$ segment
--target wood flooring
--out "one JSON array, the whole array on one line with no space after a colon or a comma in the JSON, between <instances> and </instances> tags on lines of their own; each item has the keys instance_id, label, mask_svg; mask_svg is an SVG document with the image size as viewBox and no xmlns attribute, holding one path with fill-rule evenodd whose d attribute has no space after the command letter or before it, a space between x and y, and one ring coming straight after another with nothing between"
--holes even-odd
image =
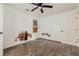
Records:
<instances>
[{"instance_id":1,"label":"wood flooring","mask_svg":"<svg viewBox=\"0 0 79 59\"><path fill-rule=\"evenodd\" d=\"M4 56L79 56L79 47L74 46L66 44L64 44L60 42L55 41L42 38L38 38L35 40L29 41L29 42L18 45L14 47L9 48L4 50Z\"/></svg>"}]
</instances>

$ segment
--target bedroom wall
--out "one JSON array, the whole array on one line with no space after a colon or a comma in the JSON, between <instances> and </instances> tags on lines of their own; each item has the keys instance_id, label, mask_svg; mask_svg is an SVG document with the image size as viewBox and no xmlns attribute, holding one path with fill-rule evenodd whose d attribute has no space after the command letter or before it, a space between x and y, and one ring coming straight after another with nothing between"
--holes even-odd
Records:
<instances>
[{"instance_id":1,"label":"bedroom wall","mask_svg":"<svg viewBox=\"0 0 79 59\"><path fill-rule=\"evenodd\" d=\"M78 31L76 32L76 20L77 12L79 10L76 9L74 10L68 11L53 15L41 18L40 19L39 21L38 19L39 27L39 37L42 37L50 39L58 41L62 41L60 42L72 45L78 45L79 47L79 42L76 43L77 40L78 42L79 37L77 37L77 34L79 35ZM44 35L42 36L41 33L46 33L51 34L51 37L48 37ZM77 22L78 22L77 25L77 26L79 30L79 22L78 20Z\"/></svg>"},{"instance_id":2,"label":"bedroom wall","mask_svg":"<svg viewBox=\"0 0 79 59\"><path fill-rule=\"evenodd\" d=\"M15 39L21 31L29 31L27 32L31 33L32 19L33 18L28 15L26 15L28 14L18 9L8 5L4 5L4 48L6 48L14 46L18 44L20 44L25 42L27 41L15 41Z\"/></svg>"}]
</instances>

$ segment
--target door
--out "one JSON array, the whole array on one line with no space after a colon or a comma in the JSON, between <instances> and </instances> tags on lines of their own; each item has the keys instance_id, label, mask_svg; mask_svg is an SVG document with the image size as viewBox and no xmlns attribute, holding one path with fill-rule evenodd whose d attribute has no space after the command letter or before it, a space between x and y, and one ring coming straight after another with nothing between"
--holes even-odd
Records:
<instances>
[{"instance_id":1,"label":"door","mask_svg":"<svg viewBox=\"0 0 79 59\"><path fill-rule=\"evenodd\" d=\"M77 31L76 35L77 39L76 37L77 43L78 48L79 46L79 13L77 13L77 17L76 24L77 29L76 33Z\"/></svg>"},{"instance_id":2,"label":"door","mask_svg":"<svg viewBox=\"0 0 79 59\"><path fill-rule=\"evenodd\" d=\"M61 26L60 25L61 29L60 28L61 35L61 42L65 43L66 44L75 45L75 11L71 11L71 12L66 13L62 15L60 21L61 19L61 24L60 22ZM63 17L62 18L62 16L63 16Z\"/></svg>"},{"instance_id":3,"label":"door","mask_svg":"<svg viewBox=\"0 0 79 59\"><path fill-rule=\"evenodd\" d=\"M77 25L78 29L78 33L77 31L78 37L78 47L79 45L79 15L78 13L78 18L77 23L78 27Z\"/></svg>"},{"instance_id":4,"label":"door","mask_svg":"<svg viewBox=\"0 0 79 59\"><path fill-rule=\"evenodd\" d=\"M3 13L2 10L3 12L2 6L0 3L0 56L3 55Z\"/></svg>"}]
</instances>

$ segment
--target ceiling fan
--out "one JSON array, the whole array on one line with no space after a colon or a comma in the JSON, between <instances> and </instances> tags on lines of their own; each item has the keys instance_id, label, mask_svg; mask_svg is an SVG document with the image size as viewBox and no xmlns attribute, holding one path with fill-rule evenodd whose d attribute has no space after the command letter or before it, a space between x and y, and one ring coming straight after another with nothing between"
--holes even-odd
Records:
<instances>
[{"instance_id":1,"label":"ceiling fan","mask_svg":"<svg viewBox=\"0 0 79 59\"><path fill-rule=\"evenodd\" d=\"M30 3L36 6L35 8L31 10L32 12L38 8L40 7L41 14L42 13L44 13L43 8L53 8L53 6L51 5L43 5L43 3Z\"/></svg>"}]
</instances>

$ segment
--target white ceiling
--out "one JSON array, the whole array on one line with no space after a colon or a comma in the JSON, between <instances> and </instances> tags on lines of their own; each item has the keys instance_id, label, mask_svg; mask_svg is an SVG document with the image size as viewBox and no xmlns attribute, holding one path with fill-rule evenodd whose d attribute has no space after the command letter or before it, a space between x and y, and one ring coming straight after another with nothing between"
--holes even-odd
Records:
<instances>
[{"instance_id":1,"label":"white ceiling","mask_svg":"<svg viewBox=\"0 0 79 59\"><path fill-rule=\"evenodd\" d=\"M43 3L46 5L52 5L54 7L52 8L43 8L44 12L45 13L41 13L39 9L39 8L32 12L30 11L37 6L34 5L29 3L8 3L8 5L10 5L21 10L27 12L25 13L29 13L31 16L35 17L39 17L48 16L49 15L58 13L70 10L74 9L78 6L77 5L76 3ZM29 11L24 10L26 9L29 9Z\"/></svg>"}]
</instances>

